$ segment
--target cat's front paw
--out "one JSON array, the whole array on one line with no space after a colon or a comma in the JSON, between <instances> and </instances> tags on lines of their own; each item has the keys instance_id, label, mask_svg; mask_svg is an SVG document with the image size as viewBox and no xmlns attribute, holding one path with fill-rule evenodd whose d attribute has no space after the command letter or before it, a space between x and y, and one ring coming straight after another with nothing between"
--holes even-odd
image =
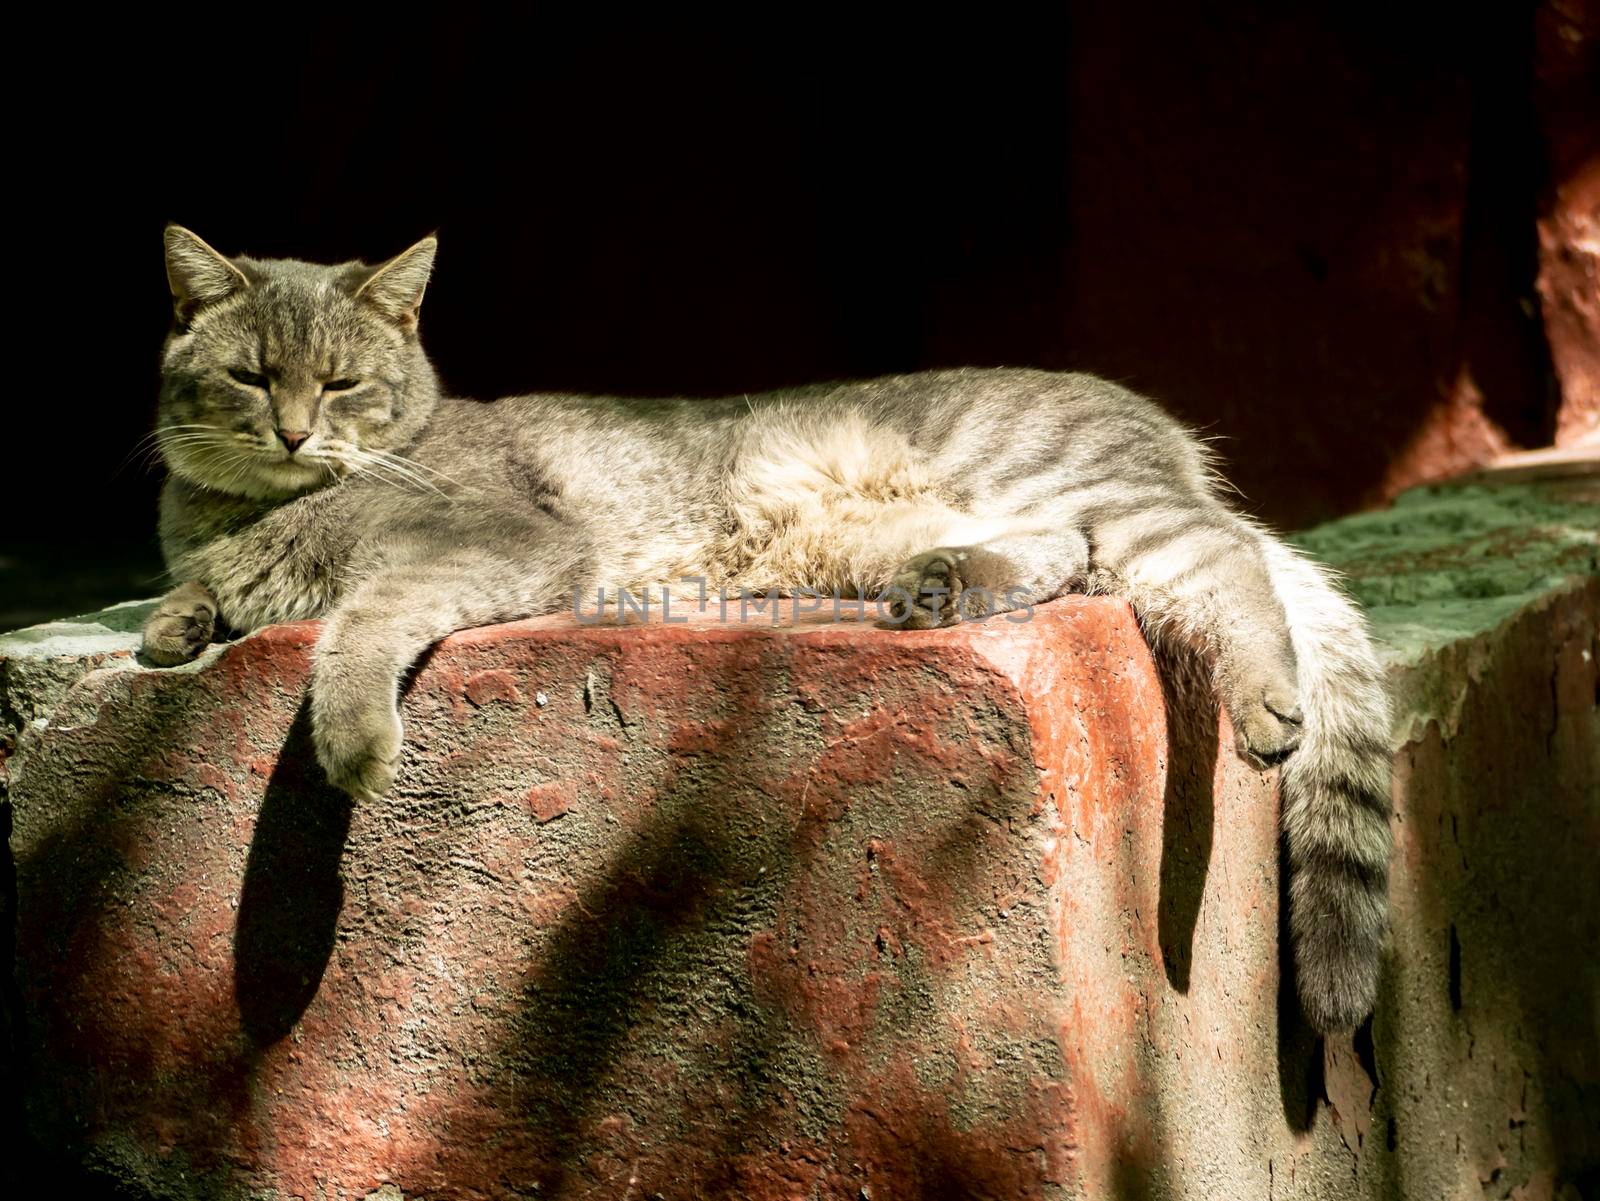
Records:
<instances>
[{"instance_id":1,"label":"cat's front paw","mask_svg":"<svg viewBox=\"0 0 1600 1201\"><path fill-rule=\"evenodd\" d=\"M190 662L207 646L216 630L217 603L206 588L196 583L186 583L164 596L144 625L141 656L155 666L168 667Z\"/></svg>"},{"instance_id":2,"label":"cat's front paw","mask_svg":"<svg viewBox=\"0 0 1600 1201\"><path fill-rule=\"evenodd\" d=\"M888 624L908 629L928 629L957 624L963 619L964 585L962 569L965 553L958 549L940 548L916 556L909 560L895 573L884 595L890 604Z\"/></svg>"},{"instance_id":3,"label":"cat's front paw","mask_svg":"<svg viewBox=\"0 0 1600 1201\"><path fill-rule=\"evenodd\" d=\"M1230 721L1234 729L1236 752L1251 765L1262 770L1282 761L1299 745L1303 732L1303 712L1294 675L1289 673L1273 678L1254 681L1239 690L1241 696L1228 706Z\"/></svg>"},{"instance_id":4,"label":"cat's front paw","mask_svg":"<svg viewBox=\"0 0 1600 1201\"><path fill-rule=\"evenodd\" d=\"M313 741L318 759L330 783L357 800L372 801L386 794L394 783L401 758L403 730L398 713L391 706L345 711L313 708Z\"/></svg>"}]
</instances>

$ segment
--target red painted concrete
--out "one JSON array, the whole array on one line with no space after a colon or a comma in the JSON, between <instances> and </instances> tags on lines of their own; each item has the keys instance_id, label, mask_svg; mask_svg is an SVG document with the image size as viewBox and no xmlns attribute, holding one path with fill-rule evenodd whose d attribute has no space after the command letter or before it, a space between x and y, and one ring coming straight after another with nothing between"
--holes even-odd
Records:
<instances>
[{"instance_id":1,"label":"red painted concrete","mask_svg":"<svg viewBox=\"0 0 1600 1201\"><path fill-rule=\"evenodd\" d=\"M1060 805L1078 793L1040 794L1027 709L1039 655L1081 657L1106 677L1097 706L1129 705L1150 681L1150 660L1127 613L1108 603L1079 602L1044 613L1030 628L898 636L875 630L551 629L533 623L458 635L433 656L406 698L409 757L399 793L353 813L316 778L296 716L314 626L277 628L232 647L200 673L110 672L87 680L34 736L19 802L23 985L41 1054L36 1127L80 1134L126 1175L249 1180L297 1195L361 1195L387 1181L430 1196L582 1195L635 1177L645 1192L789 1196L787 1179L842 1197L879 1182L1038 1197L1071 1179L1072 1122L1058 1033L1069 1020L1044 934L1058 905L1042 878L1061 857ZM1148 775L1159 757L1160 712L1128 770ZM983 652L1000 635L1013 679Z\"/></svg>"}]
</instances>

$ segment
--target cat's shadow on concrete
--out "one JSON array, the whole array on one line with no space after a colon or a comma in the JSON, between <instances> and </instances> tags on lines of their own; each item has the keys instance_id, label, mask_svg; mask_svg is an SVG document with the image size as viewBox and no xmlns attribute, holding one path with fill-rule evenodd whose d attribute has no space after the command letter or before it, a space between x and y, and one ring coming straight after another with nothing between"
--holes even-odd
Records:
<instances>
[{"instance_id":1,"label":"cat's shadow on concrete","mask_svg":"<svg viewBox=\"0 0 1600 1201\"><path fill-rule=\"evenodd\" d=\"M340 869L352 813L351 799L327 782L313 750L308 702L301 704L265 790L248 854L236 921L234 945L235 993L243 1031L257 1047L265 1047L288 1035L315 995L333 951L344 892Z\"/></svg>"},{"instance_id":2,"label":"cat's shadow on concrete","mask_svg":"<svg viewBox=\"0 0 1600 1201\"><path fill-rule=\"evenodd\" d=\"M1193 964L1193 942L1208 873L1214 838L1214 780L1218 754L1219 705L1204 664L1182 648L1159 645L1154 654L1162 689L1167 735L1167 759L1164 785L1162 847L1158 909L1158 938L1168 984L1181 995L1189 993Z\"/></svg>"},{"instance_id":3,"label":"cat's shadow on concrete","mask_svg":"<svg viewBox=\"0 0 1600 1201\"><path fill-rule=\"evenodd\" d=\"M1194 939L1215 838L1214 782L1218 758L1219 703L1204 663L1181 648L1162 646L1155 654L1166 713L1167 765L1163 803L1163 833L1158 910L1158 935L1167 982L1177 993L1188 994L1194 964ZM1323 1088L1321 1042L1301 1014L1296 993L1292 951L1287 919L1287 865L1280 851L1278 945L1280 974L1277 1001L1277 1053L1281 1100L1286 1123L1299 1133L1310 1129Z\"/></svg>"}]
</instances>

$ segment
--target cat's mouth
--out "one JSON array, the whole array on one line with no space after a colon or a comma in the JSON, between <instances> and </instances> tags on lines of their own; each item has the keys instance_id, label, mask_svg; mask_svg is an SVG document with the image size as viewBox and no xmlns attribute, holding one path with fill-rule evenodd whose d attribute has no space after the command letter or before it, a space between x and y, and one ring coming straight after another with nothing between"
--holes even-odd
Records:
<instances>
[{"instance_id":1,"label":"cat's mouth","mask_svg":"<svg viewBox=\"0 0 1600 1201\"><path fill-rule=\"evenodd\" d=\"M263 450L260 460L261 467L275 486L298 491L339 481L357 473L357 466L348 456L320 445L289 453L277 447L277 454L271 449Z\"/></svg>"},{"instance_id":2,"label":"cat's mouth","mask_svg":"<svg viewBox=\"0 0 1600 1201\"><path fill-rule=\"evenodd\" d=\"M262 455L262 460L270 466L278 468L301 469L326 472L331 469L345 469L345 464L341 458L312 450L290 454L281 452L276 454L267 452Z\"/></svg>"},{"instance_id":3,"label":"cat's mouth","mask_svg":"<svg viewBox=\"0 0 1600 1201\"><path fill-rule=\"evenodd\" d=\"M367 456L359 447L325 432L316 432L292 447L281 438L251 440L250 446L260 466L276 484L301 489L315 483L324 484L359 473L361 462Z\"/></svg>"},{"instance_id":4,"label":"cat's mouth","mask_svg":"<svg viewBox=\"0 0 1600 1201\"><path fill-rule=\"evenodd\" d=\"M348 465L338 458L315 452L300 452L292 455L264 450L256 457L254 475L268 488L281 493L296 493L320 486L345 477L349 471Z\"/></svg>"}]
</instances>

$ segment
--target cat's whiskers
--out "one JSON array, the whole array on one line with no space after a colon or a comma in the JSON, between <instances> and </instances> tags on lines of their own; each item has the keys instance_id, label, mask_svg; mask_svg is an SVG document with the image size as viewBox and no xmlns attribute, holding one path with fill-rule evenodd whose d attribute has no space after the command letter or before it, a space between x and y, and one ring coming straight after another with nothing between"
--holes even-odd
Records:
<instances>
[{"instance_id":1,"label":"cat's whiskers","mask_svg":"<svg viewBox=\"0 0 1600 1201\"><path fill-rule=\"evenodd\" d=\"M430 481L418 474L407 471L370 452L351 447L342 452L341 456L353 474L380 482L401 486L408 484L424 491L430 491L442 497L448 496Z\"/></svg>"},{"instance_id":2,"label":"cat's whiskers","mask_svg":"<svg viewBox=\"0 0 1600 1201\"><path fill-rule=\"evenodd\" d=\"M231 468L223 482L220 490L231 493L236 483L243 482L247 469L244 460L235 460L230 463L223 463L223 469Z\"/></svg>"},{"instance_id":3,"label":"cat's whiskers","mask_svg":"<svg viewBox=\"0 0 1600 1201\"><path fill-rule=\"evenodd\" d=\"M427 465L399 454L391 454L386 451L374 451L379 461L392 472L404 473L421 485L434 489L435 493L445 494L439 485L447 485L459 494L472 494L473 489ZM437 478L437 483L421 473L426 472Z\"/></svg>"},{"instance_id":4,"label":"cat's whiskers","mask_svg":"<svg viewBox=\"0 0 1600 1201\"><path fill-rule=\"evenodd\" d=\"M208 441L215 433L214 427L195 423L177 423L153 429L137 441L117 470L122 470L137 456L142 453L145 467L168 445L181 445L189 441Z\"/></svg>"},{"instance_id":5,"label":"cat's whiskers","mask_svg":"<svg viewBox=\"0 0 1600 1201\"><path fill-rule=\"evenodd\" d=\"M210 427L199 426L189 429L181 429L174 432L171 426L157 431L156 445L152 453L162 455L170 454L182 458L201 459L229 449L216 430Z\"/></svg>"},{"instance_id":6,"label":"cat's whiskers","mask_svg":"<svg viewBox=\"0 0 1600 1201\"><path fill-rule=\"evenodd\" d=\"M216 489L229 493L248 480L252 472L283 463L270 455L271 445L253 432L224 430L200 423L176 423L155 429L141 439L128 458L143 454L146 469L162 456L174 456L206 468ZM441 471L395 453L360 447L340 439L324 439L317 453L299 456L295 463L306 464L336 480L345 473L403 489L450 497L430 476L461 491L470 491Z\"/></svg>"},{"instance_id":7,"label":"cat's whiskers","mask_svg":"<svg viewBox=\"0 0 1600 1201\"><path fill-rule=\"evenodd\" d=\"M136 441L113 474L119 473L124 470L139 457L141 469L148 468L154 456L160 453L159 439L163 431L159 428L149 432Z\"/></svg>"},{"instance_id":8,"label":"cat's whiskers","mask_svg":"<svg viewBox=\"0 0 1600 1201\"><path fill-rule=\"evenodd\" d=\"M221 460L220 469L228 472L223 481L222 490L231 491L235 484L244 481L254 463L252 457L226 445L217 447Z\"/></svg>"},{"instance_id":9,"label":"cat's whiskers","mask_svg":"<svg viewBox=\"0 0 1600 1201\"><path fill-rule=\"evenodd\" d=\"M368 453L375 454L391 464L425 472L465 492L471 492L470 488L439 470L421 462L389 451L369 451Z\"/></svg>"},{"instance_id":10,"label":"cat's whiskers","mask_svg":"<svg viewBox=\"0 0 1600 1201\"><path fill-rule=\"evenodd\" d=\"M353 473L371 479L398 485L407 484L443 497L449 495L420 472L427 469L422 465L396 455L358 447L341 441L327 444L328 453L339 457ZM434 472L447 482L455 484L441 473Z\"/></svg>"}]
</instances>

